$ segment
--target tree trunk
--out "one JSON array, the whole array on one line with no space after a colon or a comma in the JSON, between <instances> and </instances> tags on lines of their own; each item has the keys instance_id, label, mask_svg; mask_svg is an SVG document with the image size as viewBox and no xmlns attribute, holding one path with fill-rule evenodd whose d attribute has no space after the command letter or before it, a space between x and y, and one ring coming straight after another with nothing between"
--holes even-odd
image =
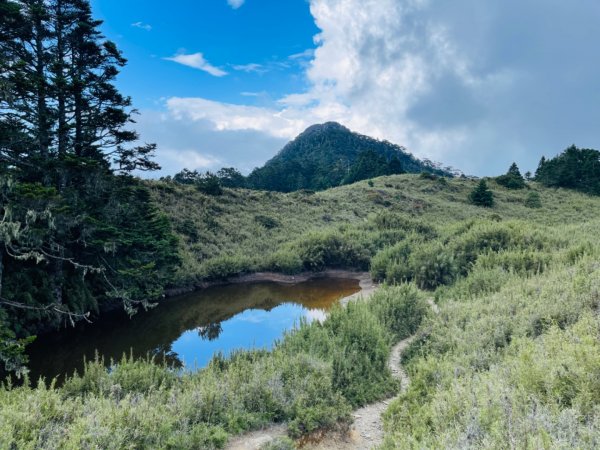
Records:
<instances>
[{"instance_id":1,"label":"tree trunk","mask_svg":"<svg viewBox=\"0 0 600 450\"><path fill-rule=\"evenodd\" d=\"M58 114L58 152L61 156L66 153L67 145L68 129L66 117L66 87L64 70L65 54L63 16L63 5L62 0L57 0L56 5L55 19L56 23L55 27L56 31L56 47L57 51L56 58L57 92Z\"/></svg>"},{"instance_id":2,"label":"tree trunk","mask_svg":"<svg viewBox=\"0 0 600 450\"><path fill-rule=\"evenodd\" d=\"M4 251L2 250L0 250L0 299L2 295L3 281L3 273L4 265L3 267Z\"/></svg>"},{"instance_id":3,"label":"tree trunk","mask_svg":"<svg viewBox=\"0 0 600 450\"><path fill-rule=\"evenodd\" d=\"M36 85L37 115L37 137L40 156L44 159L48 158L49 140L49 122L48 111L46 101L47 94L46 87L46 82L44 46L43 42L44 36L44 27L41 18L38 13L35 19L35 54Z\"/></svg>"}]
</instances>

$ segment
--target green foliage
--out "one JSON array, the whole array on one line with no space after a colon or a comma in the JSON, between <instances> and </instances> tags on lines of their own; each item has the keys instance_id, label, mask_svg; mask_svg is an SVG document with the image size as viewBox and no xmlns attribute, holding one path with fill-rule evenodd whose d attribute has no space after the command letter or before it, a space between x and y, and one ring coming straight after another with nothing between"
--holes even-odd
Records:
<instances>
[{"instance_id":1,"label":"green foliage","mask_svg":"<svg viewBox=\"0 0 600 450\"><path fill-rule=\"evenodd\" d=\"M477 206L490 207L494 206L494 197L492 191L488 187L486 181L482 179L469 195L469 199L471 203Z\"/></svg>"},{"instance_id":2,"label":"green foliage","mask_svg":"<svg viewBox=\"0 0 600 450\"><path fill-rule=\"evenodd\" d=\"M202 265L203 275L209 279L224 279L250 271L253 267L252 261L248 258L244 256L236 255L230 256L224 255L219 257L211 259Z\"/></svg>"},{"instance_id":3,"label":"green foliage","mask_svg":"<svg viewBox=\"0 0 600 450\"><path fill-rule=\"evenodd\" d=\"M148 189L130 175L133 170L154 170L159 166L151 160L156 145L134 146L139 137L130 127L133 112L130 98L119 93L113 82L126 61L113 42L106 40L99 30L102 21L93 19L89 0L59 0L19 2L3 0L0 24L0 47L3 93L0 97L0 238L0 313L2 317L3 353L11 352L13 362L4 361L7 369L19 369L13 363L21 359L16 355L27 341L20 339L38 331L78 320L91 312L96 313L118 301L132 314L140 306L146 307L161 296L164 288L173 278L175 266L179 263L176 238L165 215L152 203Z\"/></svg>"},{"instance_id":4,"label":"green foliage","mask_svg":"<svg viewBox=\"0 0 600 450\"><path fill-rule=\"evenodd\" d=\"M559 187L577 190L583 192L594 195L600 195L600 151L591 149L580 149L573 145L554 158L546 160L545 157L541 160L535 175L535 180L548 187Z\"/></svg>"},{"instance_id":5,"label":"green foliage","mask_svg":"<svg viewBox=\"0 0 600 450\"><path fill-rule=\"evenodd\" d=\"M278 220L272 217L264 215L256 215L255 218L256 222L258 223L267 229L272 229L277 227L281 225L280 224Z\"/></svg>"},{"instance_id":6,"label":"green foliage","mask_svg":"<svg viewBox=\"0 0 600 450\"><path fill-rule=\"evenodd\" d=\"M410 284L404 284L396 286L390 286L376 292L369 300L371 309L377 318L384 326L392 336L392 342L396 342L406 338L414 334L428 313L429 307L423 299L421 294L415 286Z\"/></svg>"},{"instance_id":7,"label":"green foliage","mask_svg":"<svg viewBox=\"0 0 600 450\"><path fill-rule=\"evenodd\" d=\"M223 187L232 188L240 188L245 187L246 182L244 176L236 169L232 167L220 169L216 174L218 178L220 183Z\"/></svg>"},{"instance_id":8,"label":"green foliage","mask_svg":"<svg viewBox=\"0 0 600 450\"><path fill-rule=\"evenodd\" d=\"M541 198L538 192L532 191L533 192L529 192L526 198L524 203L526 207L534 209L539 208L543 207L542 206Z\"/></svg>"},{"instance_id":9,"label":"green foliage","mask_svg":"<svg viewBox=\"0 0 600 450\"><path fill-rule=\"evenodd\" d=\"M412 381L408 391L392 403L385 417L387 436L384 448L502 448L509 440L515 448L592 448L600 428L598 385L595 380L599 355L597 336L600 328L596 313L600 273L595 262L599 249L588 244L588 232L598 224L596 220L590 224L535 229L532 225L520 224L471 225L461 246L482 249L473 268L454 284L435 291L442 312L434 316L405 355Z\"/></svg>"},{"instance_id":10,"label":"green foliage","mask_svg":"<svg viewBox=\"0 0 600 450\"><path fill-rule=\"evenodd\" d=\"M222 183L220 177L208 171L201 175L197 170L191 171L184 168L182 171L174 175L172 179L175 183L194 186L201 192L207 195L215 196L219 196L223 194ZM227 179L229 184L234 183L234 181L229 180L229 176L227 171L227 175L222 175Z\"/></svg>"},{"instance_id":11,"label":"green foliage","mask_svg":"<svg viewBox=\"0 0 600 450\"><path fill-rule=\"evenodd\" d=\"M516 164L517 163L512 163L508 171L505 175L500 176L495 179L498 184L507 188L508 189L522 189L526 187L525 180L521 174Z\"/></svg>"},{"instance_id":12,"label":"green foliage","mask_svg":"<svg viewBox=\"0 0 600 450\"><path fill-rule=\"evenodd\" d=\"M208 195L217 196L222 195L223 191L220 180L217 176L209 172L205 172L207 173L197 179L195 185L198 190Z\"/></svg>"},{"instance_id":13,"label":"green foliage","mask_svg":"<svg viewBox=\"0 0 600 450\"><path fill-rule=\"evenodd\" d=\"M290 244L287 248L299 257L304 269L311 271L318 271L328 268L349 268L366 269L369 263L370 255L368 247L364 244L355 240L353 235L341 233L334 231L324 231L322 232L313 232Z\"/></svg>"},{"instance_id":14,"label":"green foliage","mask_svg":"<svg viewBox=\"0 0 600 450\"><path fill-rule=\"evenodd\" d=\"M416 249L411 255L409 261L409 266L411 270L412 279L423 289L432 289L440 285L448 284L452 283L459 273L459 262L456 261L454 253L438 242L424 244Z\"/></svg>"},{"instance_id":15,"label":"green foliage","mask_svg":"<svg viewBox=\"0 0 600 450\"><path fill-rule=\"evenodd\" d=\"M358 159L352 166L349 171L347 176L341 181L341 184L350 184L361 180L378 177L384 175L399 174L404 173L401 163L397 156L392 156L389 162L383 154L379 154L374 149L370 149L364 151L358 155ZM372 188L372 183L370 180L369 184Z\"/></svg>"},{"instance_id":16,"label":"green foliage","mask_svg":"<svg viewBox=\"0 0 600 450\"><path fill-rule=\"evenodd\" d=\"M371 274L375 280L384 280L389 283L400 283L406 281L414 281L421 289L434 289L443 285L449 285L472 270L476 263L485 268L501 267L505 270L523 273L541 273L550 263L548 249L559 249L563 243L559 240L550 240L537 230L533 230L524 222L509 222L503 223L484 221L472 221L464 224L456 230L446 230L446 235L428 234L426 229L420 228L424 235L412 234L399 242L380 251L371 259Z\"/></svg>"}]
</instances>

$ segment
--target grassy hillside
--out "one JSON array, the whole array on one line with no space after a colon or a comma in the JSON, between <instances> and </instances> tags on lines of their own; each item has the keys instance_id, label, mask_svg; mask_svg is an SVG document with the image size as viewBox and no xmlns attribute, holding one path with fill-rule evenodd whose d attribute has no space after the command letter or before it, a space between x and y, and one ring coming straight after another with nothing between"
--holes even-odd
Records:
<instances>
[{"instance_id":1,"label":"grassy hillside","mask_svg":"<svg viewBox=\"0 0 600 450\"><path fill-rule=\"evenodd\" d=\"M371 301L336 309L324 323L303 324L284 338L272 352L240 352L229 358L216 357L204 371L183 376L147 361L123 361L109 373L99 363L89 363L86 373L72 378L61 388L5 386L0 392L0 447L15 448L222 448L228 436L272 422L285 422L292 437L349 423L351 409L398 391L385 362L394 343L416 332L416 336L403 361L411 377L409 389L386 411L386 448L596 448L600 443L600 318L600 247L595 236L600 226L600 199L562 190L551 190L534 185L523 191L510 191L490 182L497 201L493 209L478 208L465 201L475 181L430 179L410 174L376 179L319 193L280 194L245 191L226 191L222 197L207 197L190 188L163 183L149 183L156 200L172 218L181 237L184 265L179 271L177 284L182 285L257 270L303 271L334 267L370 269L373 277L388 282ZM539 192L541 209L526 206L530 191ZM440 306L440 314L430 314L424 300L432 296Z\"/></svg>"},{"instance_id":2,"label":"grassy hillside","mask_svg":"<svg viewBox=\"0 0 600 450\"><path fill-rule=\"evenodd\" d=\"M207 196L192 187L162 182L148 183L161 209L170 217L182 243L181 251L184 262L177 275L176 285L193 285L203 279L225 277L242 273L269 270L292 273L323 268L323 259L331 267L367 269L370 258L381 249L404 239L415 228L424 233L428 227L443 228L453 223L470 219L509 220L525 220L534 224L551 226L596 219L600 199L561 189L547 189L533 182L527 190L508 190L490 181L496 200L495 208L481 208L470 204L466 198L477 182L466 179L431 179L417 175L397 175L373 179L316 193L303 191L286 194L266 191L226 190L222 196ZM325 241L336 240L330 245L345 247L345 257L324 254ZM542 208L531 208L525 205L530 192L539 192Z\"/></svg>"}]
</instances>

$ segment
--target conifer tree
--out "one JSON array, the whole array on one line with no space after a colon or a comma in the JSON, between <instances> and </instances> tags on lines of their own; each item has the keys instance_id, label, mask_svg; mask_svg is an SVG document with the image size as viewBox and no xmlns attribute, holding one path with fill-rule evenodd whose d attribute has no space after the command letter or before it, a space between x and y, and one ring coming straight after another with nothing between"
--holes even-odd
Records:
<instances>
[{"instance_id":1,"label":"conifer tree","mask_svg":"<svg viewBox=\"0 0 600 450\"><path fill-rule=\"evenodd\" d=\"M485 180L481 179L477 185L472 191L469 196L470 201L475 205L479 206L488 207L492 207L494 204L494 199L492 191L489 189Z\"/></svg>"},{"instance_id":2,"label":"conifer tree","mask_svg":"<svg viewBox=\"0 0 600 450\"><path fill-rule=\"evenodd\" d=\"M521 174L516 163L513 162L508 171L505 175L500 176L496 178L497 183L509 189L523 189L526 185L525 180Z\"/></svg>"},{"instance_id":3,"label":"conifer tree","mask_svg":"<svg viewBox=\"0 0 600 450\"><path fill-rule=\"evenodd\" d=\"M136 145L138 134L130 128L135 112L131 107L131 99L121 94L113 84L120 69L126 62L115 44L105 39L99 30L102 21L94 20L89 0L0 0L0 234L0 336L14 336L13 345L0 348L0 359L19 348L18 339L43 326L83 317L86 311L100 309L103 303L118 298L129 312L159 297L177 263L177 245L168 221L153 206L147 189L129 174L134 170L151 170L159 167L151 160L155 144Z\"/></svg>"}]
</instances>

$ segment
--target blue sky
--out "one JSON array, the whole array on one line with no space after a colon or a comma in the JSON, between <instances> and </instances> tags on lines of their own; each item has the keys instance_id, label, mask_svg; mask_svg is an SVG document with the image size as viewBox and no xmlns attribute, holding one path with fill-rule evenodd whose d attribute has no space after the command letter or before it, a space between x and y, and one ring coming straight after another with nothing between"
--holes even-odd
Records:
<instances>
[{"instance_id":1,"label":"blue sky","mask_svg":"<svg viewBox=\"0 0 600 450\"><path fill-rule=\"evenodd\" d=\"M289 57L314 47L313 36L318 31L305 0L254 0L250 6L244 4L234 10L225 0L182 0L169 4L155 0L93 0L94 13L105 22L103 30L108 37L116 41L129 62L118 81L121 89L134 98L137 109L153 108L160 104L162 99L170 97L198 97L226 102L254 104L267 101L247 94L263 93L274 98L279 98L290 92L304 89L307 85L297 59L291 61ZM164 59L181 55L192 55L200 53L209 64L227 75L218 76Z\"/></svg>"},{"instance_id":2,"label":"blue sky","mask_svg":"<svg viewBox=\"0 0 600 450\"><path fill-rule=\"evenodd\" d=\"M133 97L134 104L140 111L137 128L145 141L158 143L157 159L166 175L185 167L204 170L234 165L246 173L274 155L286 142L312 123L336 120L358 132L402 144L418 157L434 159L476 175L493 175L504 171L515 160L523 171L534 170L541 155L552 156L573 143L583 147L600 148L600 48L596 34L600 16L600 3L595 0L562 1L554 0L342 0L184 0L167 4L153 0L92 0L95 15L104 20L103 32L117 43L129 61L118 80L120 90Z\"/></svg>"}]
</instances>

